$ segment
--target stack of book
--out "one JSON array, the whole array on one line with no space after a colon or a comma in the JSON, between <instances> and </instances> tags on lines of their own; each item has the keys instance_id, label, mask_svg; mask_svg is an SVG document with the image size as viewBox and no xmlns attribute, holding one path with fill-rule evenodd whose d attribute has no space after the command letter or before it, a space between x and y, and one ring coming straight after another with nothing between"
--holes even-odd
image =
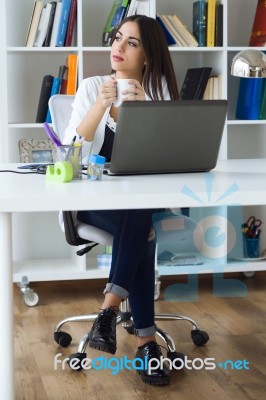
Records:
<instances>
[{"instance_id":1,"label":"stack of book","mask_svg":"<svg viewBox=\"0 0 266 400\"><path fill-rule=\"evenodd\" d=\"M45 4L40 0L36 0L34 4L26 40L26 47L56 47L71 46L75 40L74 32L75 32L77 17L77 0L71 0L53 1Z\"/></svg>"},{"instance_id":2,"label":"stack of book","mask_svg":"<svg viewBox=\"0 0 266 400\"><path fill-rule=\"evenodd\" d=\"M163 29L168 43L170 45L176 45L181 47L185 47L198 46L198 42L196 39L177 15L158 15L158 13L156 17Z\"/></svg>"},{"instance_id":3,"label":"stack of book","mask_svg":"<svg viewBox=\"0 0 266 400\"><path fill-rule=\"evenodd\" d=\"M102 42L102 46L110 46L111 41L114 30L120 23L123 19L129 16L137 14L150 16L150 9L149 0L115 0L112 6L103 31Z\"/></svg>"},{"instance_id":4,"label":"stack of book","mask_svg":"<svg viewBox=\"0 0 266 400\"><path fill-rule=\"evenodd\" d=\"M180 93L180 98L183 100L202 100L206 89L207 85L212 69L211 67L201 67L197 68L189 68L186 73L186 74Z\"/></svg>"},{"instance_id":5,"label":"stack of book","mask_svg":"<svg viewBox=\"0 0 266 400\"><path fill-rule=\"evenodd\" d=\"M52 75L46 75L43 77L39 99L36 117L36 122L39 123L45 122L50 123L51 121L51 117L49 109L48 104L50 97L56 94L62 94L73 95L76 93L77 85L77 76L78 58L77 54L69 54L67 57L66 64L59 67L59 71L57 77L55 77Z\"/></svg>"},{"instance_id":6,"label":"stack of book","mask_svg":"<svg viewBox=\"0 0 266 400\"><path fill-rule=\"evenodd\" d=\"M193 34L197 40L200 47L206 47L223 46L223 5L220 1L216 0L198 0L193 3Z\"/></svg>"},{"instance_id":7,"label":"stack of book","mask_svg":"<svg viewBox=\"0 0 266 400\"><path fill-rule=\"evenodd\" d=\"M220 75L216 76L213 76L209 77L205 91L204 90L203 100L215 100L222 99L222 76Z\"/></svg>"},{"instance_id":8,"label":"stack of book","mask_svg":"<svg viewBox=\"0 0 266 400\"><path fill-rule=\"evenodd\" d=\"M186 73L183 84L181 88L180 95L181 100L215 100L222 99L222 76L220 75L216 76L211 74L212 68L210 67L200 67L196 68L189 68Z\"/></svg>"}]
</instances>

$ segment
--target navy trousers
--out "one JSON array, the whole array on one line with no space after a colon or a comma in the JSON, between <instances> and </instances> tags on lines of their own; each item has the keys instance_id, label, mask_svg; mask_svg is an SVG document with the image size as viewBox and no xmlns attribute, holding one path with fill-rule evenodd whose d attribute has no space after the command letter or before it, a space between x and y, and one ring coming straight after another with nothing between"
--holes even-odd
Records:
<instances>
[{"instance_id":1,"label":"navy trousers","mask_svg":"<svg viewBox=\"0 0 266 400\"><path fill-rule=\"evenodd\" d=\"M122 293L128 295L135 328L144 330L148 328L154 327L154 298L155 272L154 268L156 243L155 240L148 240L150 231L152 226L152 214L163 210L142 209L138 210L132 210L113 210L91 211L78 211L77 218L81 221L102 229L113 235L113 241L112 260L108 283L109 287L113 285L122 289ZM119 292L112 292L118 294ZM121 295L122 298L126 297Z\"/></svg>"}]
</instances>

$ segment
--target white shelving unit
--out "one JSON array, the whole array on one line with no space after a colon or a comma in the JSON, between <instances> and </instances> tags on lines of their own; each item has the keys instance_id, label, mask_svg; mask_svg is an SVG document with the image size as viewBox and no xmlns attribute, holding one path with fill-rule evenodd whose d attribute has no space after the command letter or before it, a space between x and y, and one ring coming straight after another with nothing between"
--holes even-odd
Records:
<instances>
[{"instance_id":1,"label":"white shelving unit","mask_svg":"<svg viewBox=\"0 0 266 400\"><path fill-rule=\"evenodd\" d=\"M77 46L67 48L25 48L25 41L32 10L33 0L3 0L0 29L1 46L0 53L2 64L0 105L1 119L1 139L0 162L19 162L18 143L20 139L42 138L46 137L41 124L34 123L36 114L42 78L46 74L56 75L60 64L65 62L66 56L70 53L78 53L78 82L86 77L110 73L109 53L110 49L101 47L102 31L114 0L78 0ZM229 67L231 60L236 53L248 46L257 0L223 0L224 16L223 47L188 48L170 47L171 54L175 68L178 84L180 89L188 67L212 66L214 74L222 74L222 97L229 99L228 119L226 123L219 159L236 158L266 158L266 121L236 121L234 117L239 80L230 76ZM94 250L91 255L81 258L75 255L75 250L66 244L65 239L58 225L56 213L40 214L29 213L22 215L14 215L13 221L15 234L13 239L14 259L14 282L20 282L25 274L29 281L101 278L106 277L108 272L97 268L95 256L101 249ZM178 14L192 32L192 12L193 0L150 0L150 14ZM225 271L254 270L265 269L265 263L229 263L225 262ZM243 210L244 217L253 214L266 221L265 207L249 207ZM160 273L167 274L191 273L191 268L174 268L170 271L162 267ZM262 233L261 240L262 249L266 248L266 236ZM208 267L201 272L209 272Z\"/></svg>"}]
</instances>

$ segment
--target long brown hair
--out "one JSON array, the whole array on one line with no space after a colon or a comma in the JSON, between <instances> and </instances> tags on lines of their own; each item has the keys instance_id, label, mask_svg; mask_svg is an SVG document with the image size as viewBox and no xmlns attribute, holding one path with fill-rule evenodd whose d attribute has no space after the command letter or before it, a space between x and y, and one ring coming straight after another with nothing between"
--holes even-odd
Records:
<instances>
[{"instance_id":1,"label":"long brown hair","mask_svg":"<svg viewBox=\"0 0 266 400\"><path fill-rule=\"evenodd\" d=\"M122 20L122 21L115 30L112 37L111 44L115 41L116 34L124 23L129 22L136 22L139 28L141 39L147 62L143 71L143 80L142 84L145 91L152 100L158 100L163 99L162 77L165 78L170 96L171 100L178 100L179 96L177 84L173 66L165 35L158 21L150 17L142 15L133 15Z\"/></svg>"}]
</instances>

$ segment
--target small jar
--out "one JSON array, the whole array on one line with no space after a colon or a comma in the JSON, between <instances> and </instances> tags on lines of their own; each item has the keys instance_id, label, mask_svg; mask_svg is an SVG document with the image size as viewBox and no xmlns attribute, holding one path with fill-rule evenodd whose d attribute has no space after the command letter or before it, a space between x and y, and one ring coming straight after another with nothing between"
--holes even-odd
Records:
<instances>
[{"instance_id":1,"label":"small jar","mask_svg":"<svg viewBox=\"0 0 266 400\"><path fill-rule=\"evenodd\" d=\"M95 154L91 154L88 159L87 178L90 180L101 180L102 178L104 166L106 159L104 156L102 156Z\"/></svg>"}]
</instances>

